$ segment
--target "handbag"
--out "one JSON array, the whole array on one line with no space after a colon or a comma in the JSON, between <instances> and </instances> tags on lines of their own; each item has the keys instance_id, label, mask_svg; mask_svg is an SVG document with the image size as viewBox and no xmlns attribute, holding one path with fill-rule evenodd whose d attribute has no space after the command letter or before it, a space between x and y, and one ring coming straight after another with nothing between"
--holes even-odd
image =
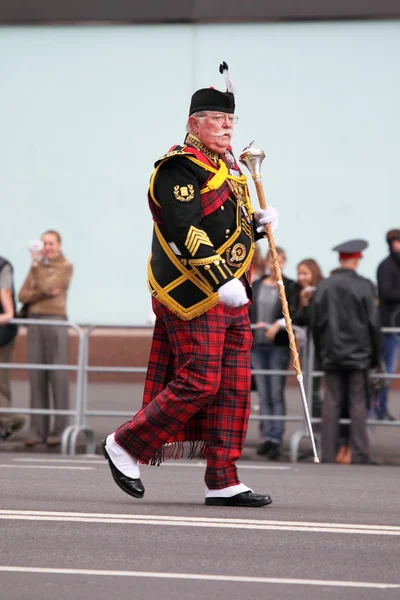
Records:
<instances>
[{"instance_id":1,"label":"handbag","mask_svg":"<svg viewBox=\"0 0 400 600\"><path fill-rule=\"evenodd\" d=\"M11 342L16 336L18 331L18 326L14 324L8 324L4 325L0 325L0 346L4 346Z\"/></svg>"}]
</instances>

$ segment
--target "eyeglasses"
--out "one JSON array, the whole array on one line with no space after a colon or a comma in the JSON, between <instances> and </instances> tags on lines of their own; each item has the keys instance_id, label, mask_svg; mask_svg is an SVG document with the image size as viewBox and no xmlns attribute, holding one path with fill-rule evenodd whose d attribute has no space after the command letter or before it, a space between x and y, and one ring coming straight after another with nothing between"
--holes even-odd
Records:
<instances>
[{"instance_id":1,"label":"eyeglasses","mask_svg":"<svg viewBox=\"0 0 400 600\"><path fill-rule=\"evenodd\" d=\"M200 112L192 116L194 116L198 118L201 118L208 117L215 122L221 124L227 120L230 125L236 124L237 123L239 118L238 116L225 113L223 113L215 115L211 115L207 112Z\"/></svg>"},{"instance_id":2,"label":"eyeglasses","mask_svg":"<svg viewBox=\"0 0 400 600\"><path fill-rule=\"evenodd\" d=\"M215 122L222 124L226 120L231 124L236 124L238 121L238 116L227 114L218 114L214 116L212 116L208 114L209 118Z\"/></svg>"}]
</instances>

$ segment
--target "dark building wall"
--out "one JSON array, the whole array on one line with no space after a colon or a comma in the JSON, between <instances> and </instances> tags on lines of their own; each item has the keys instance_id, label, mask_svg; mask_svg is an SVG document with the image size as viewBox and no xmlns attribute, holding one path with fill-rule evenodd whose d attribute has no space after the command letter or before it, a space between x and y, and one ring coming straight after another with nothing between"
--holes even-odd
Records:
<instances>
[{"instance_id":1,"label":"dark building wall","mask_svg":"<svg viewBox=\"0 0 400 600\"><path fill-rule=\"evenodd\" d=\"M231 0L152 0L140 2L126 0L68 0L0 0L0 23L86 22L99 21L146 23L177 22L201 22L264 21L287 20L381 18L400 17L400 0Z\"/></svg>"}]
</instances>

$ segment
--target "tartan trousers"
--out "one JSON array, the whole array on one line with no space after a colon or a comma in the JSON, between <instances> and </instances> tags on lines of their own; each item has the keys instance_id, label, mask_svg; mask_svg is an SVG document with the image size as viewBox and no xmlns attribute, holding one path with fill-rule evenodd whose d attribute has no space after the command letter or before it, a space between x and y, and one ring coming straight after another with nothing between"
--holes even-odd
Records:
<instances>
[{"instance_id":1,"label":"tartan trousers","mask_svg":"<svg viewBox=\"0 0 400 600\"><path fill-rule=\"evenodd\" d=\"M250 391L251 379L250 356L252 337L247 306L233 308L220 304L190 321L184 321L153 298L153 309L157 316L145 387L143 407L130 421L116 430L115 439L127 452L142 463L157 464L174 454L174 445L190 440L193 445L192 457L204 456L207 460L205 482L208 489L219 489L240 483L237 474L236 462L243 450L250 411ZM201 440L202 444L200 454L196 455L194 449ZM174 458L181 457L181 450L179 446Z\"/></svg>"}]
</instances>

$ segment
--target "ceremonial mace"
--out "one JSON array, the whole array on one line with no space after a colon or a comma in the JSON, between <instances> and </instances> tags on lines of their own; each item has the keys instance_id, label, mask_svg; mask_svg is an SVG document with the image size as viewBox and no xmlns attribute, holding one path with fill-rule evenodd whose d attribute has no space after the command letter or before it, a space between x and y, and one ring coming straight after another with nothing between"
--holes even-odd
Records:
<instances>
[{"instance_id":1,"label":"ceremonial mace","mask_svg":"<svg viewBox=\"0 0 400 600\"><path fill-rule=\"evenodd\" d=\"M270 224L265 225L266 235L271 253L276 278L287 332L289 339L289 345L299 387L309 434L311 441L314 459L314 463L319 463L319 459L317 454L313 432L305 392L303 381L303 376L290 316L286 294L282 278L282 273L277 258L276 248ZM265 151L252 147L252 141L243 151L239 158L240 162L246 166L250 172L255 185L259 202L261 209L266 209L267 206L263 189L260 170L261 164L265 157Z\"/></svg>"}]
</instances>

